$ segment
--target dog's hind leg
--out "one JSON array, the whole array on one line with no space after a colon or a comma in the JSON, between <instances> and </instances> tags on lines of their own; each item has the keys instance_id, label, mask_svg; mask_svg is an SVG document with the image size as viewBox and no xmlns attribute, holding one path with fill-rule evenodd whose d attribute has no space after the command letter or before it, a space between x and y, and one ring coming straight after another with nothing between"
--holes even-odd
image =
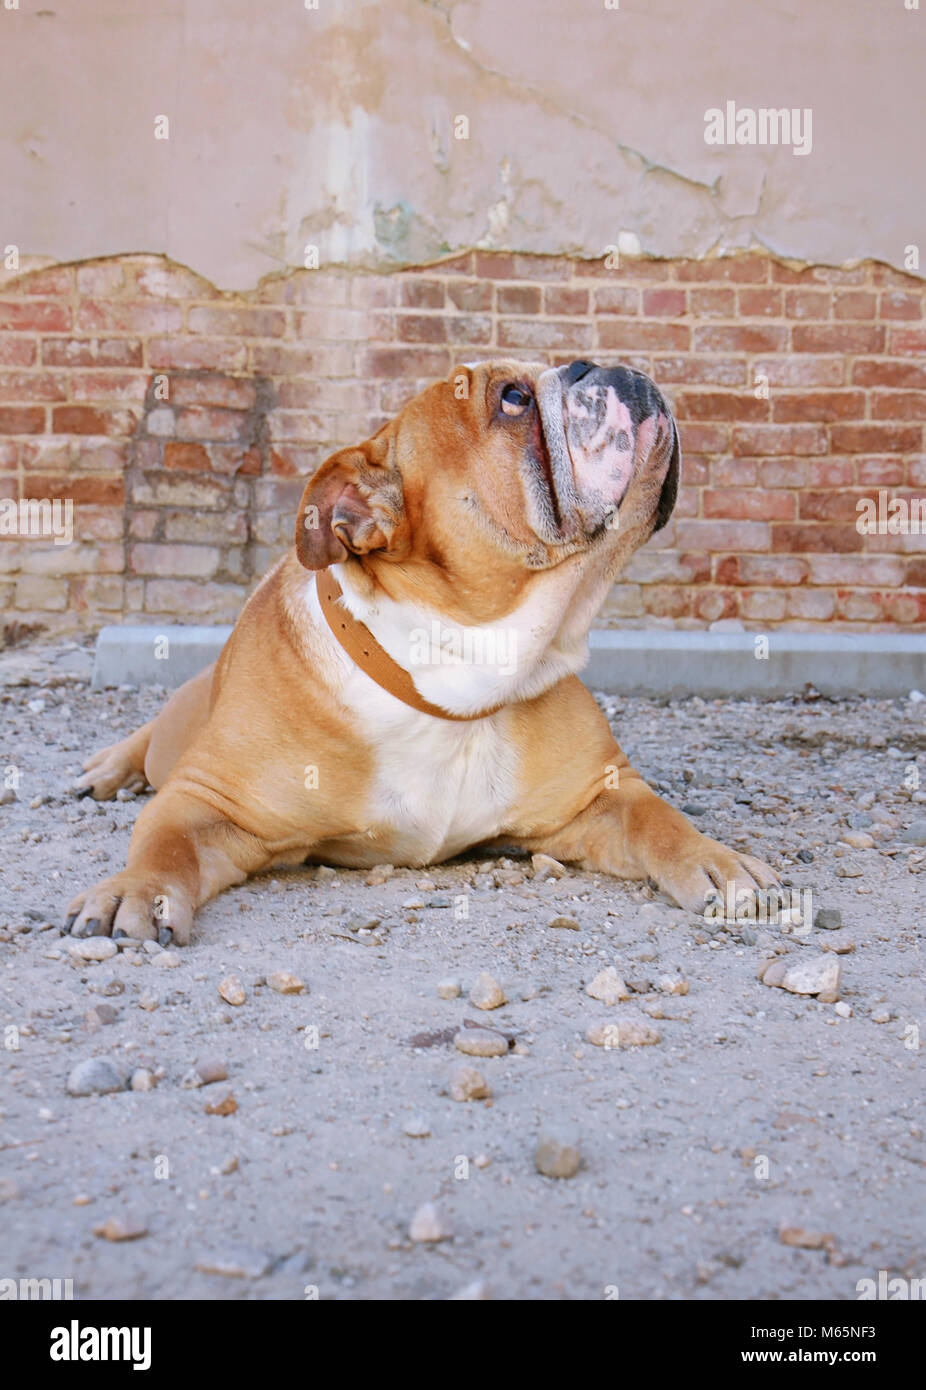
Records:
<instances>
[{"instance_id":1,"label":"dog's hind leg","mask_svg":"<svg viewBox=\"0 0 926 1390\"><path fill-rule=\"evenodd\" d=\"M90 796L97 800L112 800L120 789L142 791L148 784L144 769L154 721L149 721L127 738L95 753L83 763L83 774L74 785L79 797Z\"/></svg>"},{"instance_id":2,"label":"dog's hind leg","mask_svg":"<svg viewBox=\"0 0 926 1390\"><path fill-rule=\"evenodd\" d=\"M91 795L97 800L111 800L121 788L137 791L149 785L157 789L163 785L173 765L204 726L208 719L214 663L177 689L157 716L125 739L94 754L83 764L84 774L74 786L79 796Z\"/></svg>"}]
</instances>

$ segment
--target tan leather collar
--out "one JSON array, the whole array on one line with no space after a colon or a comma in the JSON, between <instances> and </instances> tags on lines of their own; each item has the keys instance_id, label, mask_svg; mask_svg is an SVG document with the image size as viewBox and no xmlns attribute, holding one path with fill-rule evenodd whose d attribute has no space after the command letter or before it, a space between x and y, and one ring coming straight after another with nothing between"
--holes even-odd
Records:
<instances>
[{"instance_id":1,"label":"tan leather collar","mask_svg":"<svg viewBox=\"0 0 926 1390\"><path fill-rule=\"evenodd\" d=\"M454 714L428 702L419 693L408 671L401 667L384 649L366 626L351 614L345 605L339 602L342 596L341 588L331 571L327 569L316 573L317 591L323 613L335 638L359 668L378 685L403 703L416 710L446 720L467 722L484 718L503 708L503 703L473 714Z\"/></svg>"}]
</instances>

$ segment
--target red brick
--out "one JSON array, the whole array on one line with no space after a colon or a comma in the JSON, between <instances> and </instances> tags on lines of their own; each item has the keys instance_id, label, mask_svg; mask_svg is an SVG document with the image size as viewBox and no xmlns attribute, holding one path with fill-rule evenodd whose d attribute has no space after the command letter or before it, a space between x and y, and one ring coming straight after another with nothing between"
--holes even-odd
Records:
<instances>
[{"instance_id":1,"label":"red brick","mask_svg":"<svg viewBox=\"0 0 926 1390\"><path fill-rule=\"evenodd\" d=\"M633 257L620 255L618 267L609 266L604 259L577 262L575 266L575 274L578 279L590 277L601 280L608 279L621 282L655 284L671 280L672 268L671 262L648 257Z\"/></svg>"},{"instance_id":2,"label":"red brick","mask_svg":"<svg viewBox=\"0 0 926 1390\"><path fill-rule=\"evenodd\" d=\"M812 458L807 461L806 472L806 485L810 488L844 488L853 486L855 481L855 460L851 458L839 458L830 456L819 458Z\"/></svg>"},{"instance_id":3,"label":"red brick","mask_svg":"<svg viewBox=\"0 0 926 1390\"><path fill-rule=\"evenodd\" d=\"M636 315L639 311L641 295L638 289L621 284L603 285L596 286L594 293L594 313L601 315Z\"/></svg>"},{"instance_id":4,"label":"red brick","mask_svg":"<svg viewBox=\"0 0 926 1390\"><path fill-rule=\"evenodd\" d=\"M790 319L819 321L830 318L832 296L829 291L817 289L802 289L786 291L784 298L785 315Z\"/></svg>"},{"instance_id":5,"label":"red brick","mask_svg":"<svg viewBox=\"0 0 926 1390\"><path fill-rule=\"evenodd\" d=\"M84 299L79 301L75 324L78 333L100 333L123 332L141 335L172 333L181 328L183 315L180 307L167 301L133 301Z\"/></svg>"},{"instance_id":6,"label":"red brick","mask_svg":"<svg viewBox=\"0 0 926 1390\"><path fill-rule=\"evenodd\" d=\"M922 425L878 424L850 424L834 425L831 432L832 446L835 452L846 453L873 452L878 453L915 451L921 447L923 439Z\"/></svg>"},{"instance_id":7,"label":"red brick","mask_svg":"<svg viewBox=\"0 0 926 1390\"><path fill-rule=\"evenodd\" d=\"M61 374L45 372L0 372L0 401L35 403L41 401L58 401L67 399L67 378Z\"/></svg>"},{"instance_id":8,"label":"red brick","mask_svg":"<svg viewBox=\"0 0 926 1390\"><path fill-rule=\"evenodd\" d=\"M398 283L398 304L403 307L423 309L442 309L445 304L445 282L438 279L400 276Z\"/></svg>"},{"instance_id":9,"label":"red brick","mask_svg":"<svg viewBox=\"0 0 926 1390\"><path fill-rule=\"evenodd\" d=\"M684 550L705 551L768 551L770 547L770 534L769 523L751 520L692 520L684 519L678 523L676 530L678 546Z\"/></svg>"},{"instance_id":10,"label":"red brick","mask_svg":"<svg viewBox=\"0 0 926 1390\"><path fill-rule=\"evenodd\" d=\"M79 294L85 296L104 298L120 296L127 288L127 268L123 261L115 259L95 262L77 267L76 287Z\"/></svg>"},{"instance_id":11,"label":"red brick","mask_svg":"<svg viewBox=\"0 0 926 1390\"><path fill-rule=\"evenodd\" d=\"M926 389L926 362L915 362L893 359L863 359L855 360L852 369L852 379L855 384L862 386L879 386L901 388Z\"/></svg>"},{"instance_id":12,"label":"red brick","mask_svg":"<svg viewBox=\"0 0 926 1390\"><path fill-rule=\"evenodd\" d=\"M695 352L720 352L771 353L784 351L788 344L788 328L782 325L742 323L728 326L710 325L697 328L694 334L693 345Z\"/></svg>"},{"instance_id":13,"label":"red brick","mask_svg":"<svg viewBox=\"0 0 926 1390\"><path fill-rule=\"evenodd\" d=\"M141 340L134 338L92 339L46 337L41 340L42 361L45 366L76 367L140 367L143 361Z\"/></svg>"},{"instance_id":14,"label":"red brick","mask_svg":"<svg viewBox=\"0 0 926 1390\"><path fill-rule=\"evenodd\" d=\"M796 586L806 582L809 571L809 563L806 559L789 556L740 555L722 560L722 566L726 575L730 559L735 562L735 577L728 578L724 578L722 582L757 586L784 587ZM718 566L718 580L720 577L720 566Z\"/></svg>"},{"instance_id":15,"label":"red brick","mask_svg":"<svg viewBox=\"0 0 926 1390\"><path fill-rule=\"evenodd\" d=\"M737 294L738 310L740 315L751 317L763 316L768 317L780 317L782 312L782 290L766 288L758 289L740 289Z\"/></svg>"},{"instance_id":16,"label":"red brick","mask_svg":"<svg viewBox=\"0 0 926 1390\"><path fill-rule=\"evenodd\" d=\"M209 454L203 444L177 441L166 441L164 448L164 466L171 469L177 469L187 471L209 471L211 464Z\"/></svg>"},{"instance_id":17,"label":"red brick","mask_svg":"<svg viewBox=\"0 0 926 1390\"><path fill-rule=\"evenodd\" d=\"M729 441L729 430L726 426L710 423L688 421L683 425L681 442L684 453L704 454L721 453L726 451Z\"/></svg>"},{"instance_id":18,"label":"red brick","mask_svg":"<svg viewBox=\"0 0 926 1390\"><path fill-rule=\"evenodd\" d=\"M851 290L849 291L835 291L833 298L833 317L838 320L862 320L875 319L877 312L877 297L874 292L862 290Z\"/></svg>"},{"instance_id":19,"label":"red brick","mask_svg":"<svg viewBox=\"0 0 926 1390\"><path fill-rule=\"evenodd\" d=\"M827 422L839 419L863 419L865 415L865 394L861 391L846 391L830 392L808 391L804 393L787 394L775 392L771 399L773 421L777 423L808 422Z\"/></svg>"},{"instance_id":20,"label":"red brick","mask_svg":"<svg viewBox=\"0 0 926 1390\"><path fill-rule=\"evenodd\" d=\"M207 374L195 376L176 375L169 380L170 403L177 405L197 405L214 406L240 410L250 410L256 403L256 390L254 382L250 379L216 374Z\"/></svg>"},{"instance_id":21,"label":"red brick","mask_svg":"<svg viewBox=\"0 0 926 1390\"><path fill-rule=\"evenodd\" d=\"M890 330L888 350L890 355L911 355L915 356L926 354L926 326L909 327L891 325ZM883 349L877 348L872 351L880 351Z\"/></svg>"},{"instance_id":22,"label":"red brick","mask_svg":"<svg viewBox=\"0 0 926 1390\"><path fill-rule=\"evenodd\" d=\"M880 318L891 320L908 320L919 319L923 317L923 300L921 294L894 290L882 292L880 303Z\"/></svg>"},{"instance_id":23,"label":"red brick","mask_svg":"<svg viewBox=\"0 0 926 1390\"><path fill-rule=\"evenodd\" d=\"M448 320L440 315L399 314L396 319L398 340L413 343L445 343L448 338L447 326Z\"/></svg>"},{"instance_id":24,"label":"red brick","mask_svg":"<svg viewBox=\"0 0 926 1390\"><path fill-rule=\"evenodd\" d=\"M683 477L686 484L690 485L692 489L707 485L711 482L709 459L686 450L684 456Z\"/></svg>"},{"instance_id":25,"label":"red brick","mask_svg":"<svg viewBox=\"0 0 926 1390\"><path fill-rule=\"evenodd\" d=\"M801 554L818 552L841 553L862 549L862 538L854 525L836 525L809 522L805 523L773 523L771 548L774 553L794 553Z\"/></svg>"},{"instance_id":26,"label":"red brick","mask_svg":"<svg viewBox=\"0 0 926 1390\"><path fill-rule=\"evenodd\" d=\"M689 385L709 385L738 386L746 384L746 364L742 358L685 355L656 357L653 367L653 374L660 384L679 382Z\"/></svg>"},{"instance_id":27,"label":"red brick","mask_svg":"<svg viewBox=\"0 0 926 1390\"><path fill-rule=\"evenodd\" d=\"M741 456L762 455L804 455L825 453L827 449L826 432L821 426L808 424L761 424L736 427L733 432L733 452Z\"/></svg>"},{"instance_id":28,"label":"red brick","mask_svg":"<svg viewBox=\"0 0 926 1390\"><path fill-rule=\"evenodd\" d=\"M767 257L751 255L738 255L719 259L691 260L677 262L676 273L679 281L750 283L755 284L767 282L769 277L769 261Z\"/></svg>"},{"instance_id":29,"label":"red brick","mask_svg":"<svg viewBox=\"0 0 926 1390\"><path fill-rule=\"evenodd\" d=\"M586 316L589 312L589 291L584 288L549 286L543 289L543 313L553 316Z\"/></svg>"},{"instance_id":30,"label":"red brick","mask_svg":"<svg viewBox=\"0 0 926 1390\"><path fill-rule=\"evenodd\" d=\"M17 301L0 302L0 331L29 332L61 332L69 330L71 326L71 311L67 305L52 300L44 301L25 298Z\"/></svg>"},{"instance_id":31,"label":"red brick","mask_svg":"<svg viewBox=\"0 0 926 1390\"><path fill-rule=\"evenodd\" d=\"M133 412L128 408L119 410L95 408L84 405L67 405L52 408L52 432L56 434L90 434L119 436L133 433L137 421Z\"/></svg>"},{"instance_id":32,"label":"red brick","mask_svg":"<svg viewBox=\"0 0 926 1390\"><path fill-rule=\"evenodd\" d=\"M180 337L152 337L147 344L148 363L154 369L165 369L235 371L243 370L247 364L248 349L246 343L232 339Z\"/></svg>"},{"instance_id":33,"label":"red brick","mask_svg":"<svg viewBox=\"0 0 926 1390\"><path fill-rule=\"evenodd\" d=\"M498 343L501 348L527 348L543 350L554 348L567 349L571 352L587 351L592 346L593 330L591 324L557 320L537 319L499 319L497 329ZM610 324L602 327L619 328L623 325Z\"/></svg>"},{"instance_id":34,"label":"red brick","mask_svg":"<svg viewBox=\"0 0 926 1390\"><path fill-rule=\"evenodd\" d=\"M876 420L915 420L921 422L926 418L926 390L916 391L893 391L874 391L871 395L871 417Z\"/></svg>"},{"instance_id":35,"label":"red brick","mask_svg":"<svg viewBox=\"0 0 926 1390\"><path fill-rule=\"evenodd\" d=\"M643 591L643 602L645 611L653 616L664 618L679 618L686 617L690 614L692 603L692 590L687 587L680 588L664 585L653 585Z\"/></svg>"},{"instance_id":36,"label":"red brick","mask_svg":"<svg viewBox=\"0 0 926 1390\"><path fill-rule=\"evenodd\" d=\"M860 494L840 489L836 490L831 489L824 491L802 492L798 494L799 520L804 521L845 521L854 523L857 516L856 502Z\"/></svg>"},{"instance_id":37,"label":"red brick","mask_svg":"<svg viewBox=\"0 0 926 1390\"><path fill-rule=\"evenodd\" d=\"M526 314L539 314L541 307L541 288L535 285L498 285L496 291L496 301L497 311L501 314L521 315Z\"/></svg>"},{"instance_id":38,"label":"red brick","mask_svg":"<svg viewBox=\"0 0 926 1390\"><path fill-rule=\"evenodd\" d=\"M447 294L452 304L461 311L472 312L490 310L492 305L492 286L479 281L451 281L447 285Z\"/></svg>"},{"instance_id":39,"label":"red brick","mask_svg":"<svg viewBox=\"0 0 926 1390\"><path fill-rule=\"evenodd\" d=\"M666 287L660 287L651 289L644 289L642 297L642 311L645 316L651 317L656 316L681 317L686 313L687 305L685 289Z\"/></svg>"},{"instance_id":40,"label":"red brick","mask_svg":"<svg viewBox=\"0 0 926 1390\"><path fill-rule=\"evenodd\" d=\"M790 488L803 486L807 479L807 461L803 459L778 458L761 462L759 470L759 481L762 486Z\"/></svg>"},{"instance_id":41,"label":"red brick","mask_svg":"<svg viewBox=\"0 0 926 1390\"><path fill-rule=\"evenodd\" d=\"M687 325L652 322L628 322L601 320L597 324L599 345L604 349L619 350L659 350L687 352L689 348L691 331Z\"/></svg>"},{"instance_id":42,"label":"red brick","mask_svg":"<svg viewBox=\"0 0 926 1390\"><path fill-rule=\"evenodd\" d=\"M702 498L704 518L723 518L764 521L794 519L796 512L794 494L780 490L762 490L755 488L728 487L721 491L705 490Z\"/></svg>"},{"instance_id":43,"label":"red brick","mask_svg":"<svg viewBox=\"0 0 926 1390\"><path fill-rule=\"evenodd\" d=\"M825 356L815 357L807 355L797 356L790 355L786 357L758 358L753 365L753 373L766 376L770 386L816 387L839 386L845 381L846 366L844 356Z\"/></svg>"},{"instance_id":44,"label":"red brick","mask_svg":"<svg viewBox=\"0 0 926 1390\"><path fill-rule=\"evenodd\" d=\"M45 410L39 406L32 407L22 406L0 406L0 434L33 434L42 433L45 428Z\"/></svg>"},{"instance_id":45,"label":"red brick","mask_svg":"<svg viewBox=\"0 0 926 1390\"><path fill-rule=\"evenodd\" d=\"M17 334L0 335L0 366L32 366L36 361L38 340Z\"/></svg>"},{"instance_id":46,"label":"red brick","mask_svg":"<svg viewBox=\"0 0 926 1390\"><path fill-rule=\"evenodd\" d=\"M678 395L676 402L676 412L680 419L731 421L747 421L764 420L768 418L768 402L749 393L705 391L686 391Z\"/></svg>"},{"instance_id":47,"label":"red brick","mask_svg":"<svg viewBox=\"0 0 926 1390\"><path fill-rule=\"evenodd\" d=\"M694 594L693 611L695 616L708 623L737 616L739 609L739 596L719 589L704 589Z\"/></svg>"},{"instance_id":48,"label":"red brick","mask_svg":"<svg viewBox=\"0 0 926 1390\"><path fill-rule=\"evenodd\" d=\"M193 406L182 408L177 415L177 434L182 439L228 441L243 439L248 426L248 416L242 412L209 407Z\"/></svg>"},{"instance_id":49,"label":"red brick","mask_svg":"<svg viewBox=\"0 0 926 1390\"><path fill-rule=\"evenodd\" d=\"M285 310L265 307L196 307L188 309L187 326L191 333L222 337L231 336L242 336L264 338L283 337L286 331L287 316ZM151 331L172 331L172 325Z\"/></svg>"},{"instance_id":50,"label":"red brick","mask_svg":"<svg viewBox=\"0 0 926 1390\"><path fill-rule=\"evenodd\" d=\"M902 486L905 480L906 470L904 459L880 458L860 458L857 462L857 481L860 486Z\"/></svg>"},{"instance_id":51,"label":"red brick","mask_svg":"<svg viewBox=\"0 0 926 1390\"><path fill-rule=\"evenodd\" d=\"M849 556L821 554L809 557L810 577L813 584L857 587L898 585L904 582L905 567L919 562L909 562L898 556L853 555ZM907 567L907 583L911 582Z\"/></svg>"},{"instance_id":52,"label":"red brick","mask_svg":"<svg viewBox=\"0 0 926 1390\"><path fill-rule=\"evenodd\" d=\"M816 353L837 352L856 354L884 352L885 328L881 325L835 324L795 324L792 330L792 346L795 351Z\"/></svg>"},{"instance_id":53,"label":"red brick","mask_svg":"<svg viewBox=\"0 0 926 1390\"><path fill-rule=\"evenodd\" d=\"M57 296L66 297L73 292L75 279L73 266L51 266L35 271L26 273L3 287L6 293L27 296Z\"/></svg>"},{"instance_id":54,"label":"red brick","mask_svg":"<svg viewBox=\"0 0 926 1390\"><path fill-rule=\"evenodd\" d=\"M22 496L31 498L58 497L71 498L76 505L116 506L124 504L125 498L124 486L122 478L100 476L90 477L56 476L25 474L22 485Z\"/></svg>"},{"instance_id":55,"label":"red brick","mask_svg":"<svg viewBox=\"0 0 926 1390\"><path fill-rule=\"evenodd\" d=\"M446 376L451 366L449 353L442 349L422 347L370 347L361 354L356 373L363 379L374 378L413 377L437 378Z\"/></svg>"},{"instance_id":56,"label":"red brick","mask_svg":"<svg viewBox=\"0 0 926 1390\"><path fill-rule=\"evenodd\" d=\"M735 291L730 288L692 288L688 290L689 309L695 317L706 317L733 318L736 312Z\"/></svg>"},{"instance_id":57,"label":"red brick","mask_svg":"<svg viewBox=\"0 0 926 1390\"><path fill-rule=\"evenodd\" d=\"M836 605L835 595L825 590L806 588L788 591L786 595L786 614L790 618L823 622L832 618Z\"/></svg>"},{"instance_id":58,"label":"red brick","mask_svg":"<svg viewBox=\"0 0 926 1390\"><path fill-rule=\"evenodd\" d=\"M757 461L726 457L713 459L710 465L710 483L715 488L753 487L757 485ZM686 476L688 472L688 455L684 459Z\"/></svg>"},{"instance_id":59,"label":"red brick","mask_svg":"<svg viewBox=\"0 0 926 1390\"><path fill-rule=\"evenodd\" d=\"M101 372L89 371L75 371L70 377L72 398L75 402L98 401L126 401L143 402L147 394L148 378L144 373L119 372L110 370Z\"/></svg>"},{"instance_id":60,"label":"red brick","mask_svg":"<svg viewBox=\"0 0 926 1390\"><path fill-rule=\"evenodd\" d=\"M271 376L304 375L319 377L367 376L371 373L359 368L355 371L353 349L345 344L309 348L302 346L256 345L251 348L251 366L253 371ZM413 354L413 349L398 349L398 356L404 351ZM447 358L441 353L440 358L444 362ZM437 369L434 374L441 375L441 369ZM429 371L420 375L432 375Z\"/></svg>"},{"instance_id":61,"label":"red brick","mask_svg":"<svg viewBox=\"0 0 926 1390\"><path fill-rule=\"evenodd\" d=\"M796 270L776 263L773 267L773 280L783 283L813 283L858 285L868 283L868 271L866 266L844 268L816 265Z\"/></svg>"},{"instance_id":62,"label":"red brick","mask_svg":"<svg viewBox=\"0 0 926 1390\"><path fill-rule=\"evenodd\" d=\"M778 592L751 591L743 594L740 605L741 615L748 621L779 621L784 618L786 611L786 603L785 594Z\"/></svg>"},{"instance_id":63,"label":"red brick","mask_svg":"<svg viewBox=\"0 0 926 1390\"><path fill-rule=\"evenodd\" d=\"M921 293L923 289L923 283L921 279L909 272L899 270L893 267L882 264L875 264L872 269L872 279L874 284L878 286L892 286L917 293Z\"/></svg>"}]
</instances>

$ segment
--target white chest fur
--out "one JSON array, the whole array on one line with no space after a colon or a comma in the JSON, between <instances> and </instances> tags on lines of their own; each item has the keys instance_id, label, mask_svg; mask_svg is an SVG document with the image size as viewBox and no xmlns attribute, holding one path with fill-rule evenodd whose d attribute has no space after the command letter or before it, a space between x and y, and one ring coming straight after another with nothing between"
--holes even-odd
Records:
<instances>
[{"instance_id":1,"label":"white chest fur","mask_svg":"<svg viewBox=\"0 0 926 1390\"><path fill-rule=\"evenodd\" d=\"M375 749L376 771L367 808L365 841L370 845L373 863L385 857L397 863L425 863L446 858L502 832L516 802L518 781L517 750L508 730L511 716L507 710L473 721L446 720L417 712L381 688L352 662L330 633L312 584L306 596L308 608L325 642L328 672L340 684L339 697L356 712L358 734ZM352 857L357 847L356 840L348 849Z\"/></svg>"}]
</instances>

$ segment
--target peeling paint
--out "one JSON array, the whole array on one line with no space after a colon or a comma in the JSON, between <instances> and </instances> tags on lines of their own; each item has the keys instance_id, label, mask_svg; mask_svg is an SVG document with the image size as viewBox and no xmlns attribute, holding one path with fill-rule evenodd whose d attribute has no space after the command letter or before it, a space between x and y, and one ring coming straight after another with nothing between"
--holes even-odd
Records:
<instances>
[{"instance_id":1,"label":"peeling paint","mask_svg":"<svg viewBox=\"0 0 926 1390\"><path fill-rule=\"evenodd\" d=\"M321 264L373 269L423 262L472 247L597 257L624 233L643 254L672 258L759 245L802 263L842 264L871 257L903 269L904 247L922 242L926 219L917 145L926 120L923 19L900 4L881 10L877 26L836 0L781 0L774 8L730 5L729 0L623 0L619 10L570 9L557 0L499 6L495 0L401 0L284 8L272 20L249 0L210 4L164 0L114 18L111 0L84 0L79 9L42 20L22 10L5 18L0 67L0 186L10 190L0 220L0 238L28 256L68 262L140 248L172 257L228 289L245 289L276 269L304 266L306 245L316 245ZM707 147L703 139L703 111L734 96L740 104L814 107L813 154L795 161L787 149ZM151 123L160 112L170 117L170 142L155 143ZM468 139L456 139L454 120L468 117ZM890 100L858 100L862 84L867 93L890 92Z\"/></svg>"}]
</instances>

